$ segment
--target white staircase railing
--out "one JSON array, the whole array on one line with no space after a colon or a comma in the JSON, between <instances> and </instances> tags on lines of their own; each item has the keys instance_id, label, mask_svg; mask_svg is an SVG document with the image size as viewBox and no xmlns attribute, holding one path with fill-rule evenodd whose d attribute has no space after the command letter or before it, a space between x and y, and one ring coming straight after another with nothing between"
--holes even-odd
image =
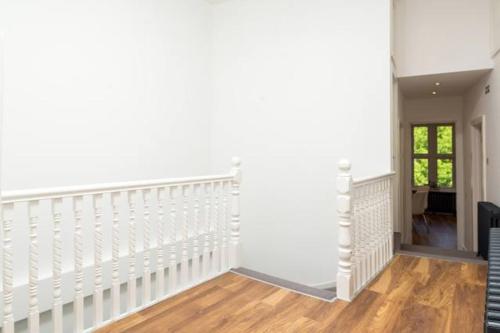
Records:
<instances>
[{"instance_id":1,"label":"white staircase railing","mask_svg":"<svg viewBox=\"0 0 500 333\"><path fill-rule=\"evenodd\" d=\"M337 278L337 297L343 300L350 301L386 266L393 256L392 185L393 173L360 180L353 180L350 172L351 166L349 161L343 159L339 164L339 173L337 179L337 206L339 225L339 258Z\"/></svg>"},{"instance_id":2,"label":"white staircase railing","mask_svg":"<svg viewBox=\"0 0 500 333\"><path fill-rule=\"evenodd\" d=\"M239 212L240 160L234 157L231 172L225 175L176 179L169 179L35 190L2 192L2 262L3 310L2 333L13 333L17 321L27 318L29 332L80 332L92 330L146 307L239 266L240 226ZM63 321L63 304L73 303L73 312L68 320ZM50 310L50 325L41 327L40 314ZM28 224L29 239L18 239L16 229L27 229L23 222ZM28 246L28 263L22 262L24 257L13 252ZM92 298L92 310L86 311L84 301L86 297ZM41 259L50 265L40 266ZM110 289L110 293L105 300L105 291ZM92 318L86 321L89 312ZM62 251L67 248L70 255ZM29 266L23 270L22 264ZM109 302L109 308L103 305Z\"/></svg>"}]
</instances>

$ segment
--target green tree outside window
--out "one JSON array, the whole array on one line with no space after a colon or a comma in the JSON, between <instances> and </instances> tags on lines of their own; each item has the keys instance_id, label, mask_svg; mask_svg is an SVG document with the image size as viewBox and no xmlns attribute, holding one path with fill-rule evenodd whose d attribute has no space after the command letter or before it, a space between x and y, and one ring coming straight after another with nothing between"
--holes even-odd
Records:
<instances>
[{"instance_id":1,"label":"green tree outside window","mask_svg":"<svg viewBox=\"0 0 500 333\"><path fill-rule=\"evenodd\" d=\"M450 159L438 159L437 162L437 175L438 179L437 184L440 187L445 188L449 188L453 187L453 161Z\"/></svg>"},{"instance_id":2,"label":"green tree outside window","mask_svg":"<svg viewBox=\"0 0 500 333\"><path fill-rule=\"evenodd\" d=\"M429 149L428 131L428 127L424 126L421 126L417 127L417 126L413 128L414 146L414 153L417 154L427 154Z\"/></svg>"},{"instance_id":3,"label":"green tree outside window","mask_svg":"<svg viewBox=\"0 0 500 333\"><path fill-rule=\"evenodd\" d=\"M448 125L446 126L437 126L437 153L440 154L452 154L453 152L453 127Z\"/></svg>"},{"instance_id":4,"label":"green tree outside window","mask_svg":"<svg viewBox=\"0 0 500 333\"><path fill-rule=\"evenodd\" d=\"M414 159L414 182L415 186L425 186L429 184L428 169L428 159Z\"/></svg>"}]
</instances>

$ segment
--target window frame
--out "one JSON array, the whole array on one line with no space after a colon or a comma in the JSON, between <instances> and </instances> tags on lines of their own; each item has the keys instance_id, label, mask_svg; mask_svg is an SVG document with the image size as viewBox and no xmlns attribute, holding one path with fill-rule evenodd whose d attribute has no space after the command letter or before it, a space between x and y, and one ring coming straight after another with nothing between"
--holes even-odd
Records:
<instances>
[{"instance_id":1,"label":"window frame","mask_svg":"<svg viewBox=\"0 0 500 333\"><path fill-rule=\"evenodd\" d=\"M411 168L412 188L430 187L433 191L456 191L456 128L455 123L416 123L411 125ZM437 128L440 126L451 126L452 130L452 154L441 154L437 153ZM440 159L447 159L452 161L452 187L438 187L437 161ZM414 127L427 127L428 131L428 154L416 153L414 151L415 146L414 132ZM429 184L421 186L415 184L415 170L414 163L415 159L428 159L428 180Z\"/></svg>"}]
</instances>

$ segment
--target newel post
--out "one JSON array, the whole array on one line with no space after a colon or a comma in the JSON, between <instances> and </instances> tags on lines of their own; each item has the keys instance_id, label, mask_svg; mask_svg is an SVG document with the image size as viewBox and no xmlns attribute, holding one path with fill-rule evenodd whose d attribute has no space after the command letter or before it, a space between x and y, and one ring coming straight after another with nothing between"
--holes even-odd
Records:
<instances>
[{"instance_id":1,"label":"newel post","mask_svg":"<svg viewBox=\"0 0 500 333\"><path fill-rule=\"evenodd\" d=\"M232 177L231 184L231 195L232 199L231 210L230 243L229 252L229 263L231 268L238 268L240 265L240 255L241 251L240 236L240 199L241 167L241 160L237 157L233 157L232 162L232 166L231 173Z\"/></svg>"},{"instance_id":2,"label":"newel post","mask_svg":"<svg viewBox=\"0 0 500 333\"><path fill-rule=\"evenodd\" d=\"M351 167L351 163L347 160L343 159L338 164L339 172L337 178L337 208L339 228L338 233L338 242L339 246L338 257L337 286L337 297L343 300L350 301L353 296L352 271L351 266L352 244L351 227L352 223L351 214L352 177L350 173Z\"/></svg>"}]
</instances>

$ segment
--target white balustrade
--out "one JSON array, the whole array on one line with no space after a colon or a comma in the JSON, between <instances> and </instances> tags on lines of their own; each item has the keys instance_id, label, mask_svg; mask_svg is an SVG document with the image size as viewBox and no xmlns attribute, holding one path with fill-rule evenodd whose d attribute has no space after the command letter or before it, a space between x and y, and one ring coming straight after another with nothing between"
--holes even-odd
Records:
<instances>
[{"instance_id":1,"label":"white balustrade","mask_svg":"<svg viewBox=\"0 0 500 333\"><path fill-rule=\"evenodd\" d=\"M40 313L51 310L50 332L60 333L68 330L63 324L63 304L73 303L72 332L89 331L169 297L239 266L239 186L241 179L239 159L234 159L231 172L224 175L175 179L169 179L35 190L2 192L2 265L3 309L2 332L14 333L14 321L27 319L29 332L44 332L44 323L40 324ZM27 221L29 257L28 272L24 278L29 283L17 282L14 267L16 246L23 246L23 240L12 239L13 232L18 225L21 211ZM14 295L24 295L15 288L28 288L25 310L14 308ZM88 306L92 307L92 325L86 328L84 317ZM52 297L47 300L40 298L48 294L40 287L48 281L52 288ZM48 270L42 265L45 261L45 253L51 253L52 265ZM127 308L124 313L121 309L121 292L126 291ZM73 258L63 256L63 250L67 245L73 248ZM110 312L104 309L104 295L110 295ZM121 239L121 226L127 225L127 239ZM141 199L140 211L144 219L137 218L137 201ZM75 288L64 286L72 275ZM136 290L140 288L142 296L138 302ZM92 297L92 304L84 302L84 297ZM231 228L226 228L229 224L229 210L231 210ZM120 245L126 246L129 251L120 251ZM45 232L51 232L53 237L45 238ZM72 267L73 271L63 271L63 267ZM232 203L227 202L230 194L233 198ZM153 275L157 283L152 286ZM167 268L168 279L164 280ZM16 207L27 207L27 211ZM154 301L152 295L153 288L155 292ZM69 233L73 237L63 237Z\"/></svg>"},{"instance_id":2,"label":"white balustrade","mask_svg":"<svg viewBox=\"0 0 500 333\"><path fill-rule=\"evenodd\" d=\"M394 173L354 181L350 172L351 168L350 162L342 159L339 163L339 172L337 178L337 206L339 230L339 256L337 278L337 297L343 300L350 301L386 266L393 256L392 189L392 180Z\"/></svg>"}]
</instances>

